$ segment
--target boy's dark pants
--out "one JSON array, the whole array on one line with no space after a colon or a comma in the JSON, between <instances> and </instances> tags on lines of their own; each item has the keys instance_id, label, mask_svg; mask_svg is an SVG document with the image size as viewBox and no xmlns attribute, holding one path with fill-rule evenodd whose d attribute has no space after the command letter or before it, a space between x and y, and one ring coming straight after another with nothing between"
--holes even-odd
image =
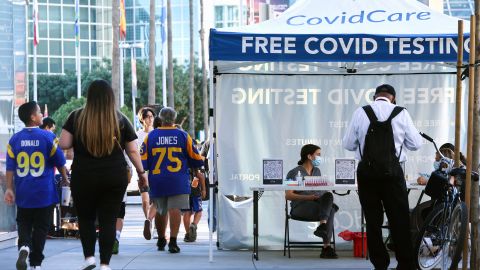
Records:
<instances>
[{"instance_id":1,"label":"boy's dark pants","mask_svg":"<svg viewBox=\"0 0 480 270\"><path fill-rule=\"evenodd\" d=\"M23 246L28 246L30 249L29 257L31 266L40 266L44 258L43 252L48 232L52 222L54 205L53 205L42 208L23 208L17 207L17 218L16 218L18 230L18 250Z\"/></svg>"}]
</instances>

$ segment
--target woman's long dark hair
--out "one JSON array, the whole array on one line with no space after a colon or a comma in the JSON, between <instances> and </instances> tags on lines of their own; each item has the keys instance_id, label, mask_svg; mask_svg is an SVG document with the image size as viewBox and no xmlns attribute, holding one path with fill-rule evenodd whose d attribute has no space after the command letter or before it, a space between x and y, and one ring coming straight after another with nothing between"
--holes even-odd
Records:
<instances>
[{"instance_id":1,"label":"woman's long dark hair","mask_svg":"<svg viewBox=\"0 0 480 270\"><path fill-rule=\"evenodd\" d=\"M115 105L115 100L112 88L108 82L104 80L95 80L90 85L88 89L86 105L78 117L76 125L76 138L80 140L91 155L95 157L103 157L111 154L116 144L115 140L120 141L120 131L118 115Z\"/></svg>"},{"instance_id":2,"label":"woman's long dark hair","mask_svg":"<svg viewBox=\"0 0 480 270\"><path fill-rule=\"evenodd\" d=\"M319 146L311 144L305 144L301 149L300 155L301 157L297 164L299 165L303 165L308 158L308 155L312 155L313 154L319 149L321 149Z\"/></svg>"}]
</instances>

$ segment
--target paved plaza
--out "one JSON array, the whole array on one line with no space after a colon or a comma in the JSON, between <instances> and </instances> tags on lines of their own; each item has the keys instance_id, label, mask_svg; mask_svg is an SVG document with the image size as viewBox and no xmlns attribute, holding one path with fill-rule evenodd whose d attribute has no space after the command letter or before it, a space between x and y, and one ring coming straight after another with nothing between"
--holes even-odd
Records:
<instances>
[{"instance_id":1,"label":"paved plaza","mask_svg":"<svg viewBox=\"0 0 480 270\"><path fill-rule=\"evenodd\" d=\"M251 251L230 251L218 250L214 246L213 262L209 262L208 252L209 248L206 214L202 220L198 230L198 240L194 243L186 243L182 241L184 233L183 226L179 234L179 245L182 253L176 254L156 251L155 240L147 241L142 237L143 223L141 206L137 204L129 204L127 210L124 229L120 243L120 255L113 255L110 266L114 269L144 270L151 269L170 269L175 270L198 269L227 269L231 270L268 269L371 269L371 264L364 259L352 257L351 243L340 246L338 253L340 258L336 260L319 259L319 250L315 251L293 250L291 259L283 256L283 251L260 251L260 260L253 262ZM52 270L58 270L77 269L83 261L80 241L75 239L51 239L47 241L45 252L45 259L41 269ZM15 269L15 264L17 253L16 248L0 249L0 270L6 270ZM391 267L396 265L393 257ZM99 261L97 245L97 262Z\"/></svg>"}]
</instances>

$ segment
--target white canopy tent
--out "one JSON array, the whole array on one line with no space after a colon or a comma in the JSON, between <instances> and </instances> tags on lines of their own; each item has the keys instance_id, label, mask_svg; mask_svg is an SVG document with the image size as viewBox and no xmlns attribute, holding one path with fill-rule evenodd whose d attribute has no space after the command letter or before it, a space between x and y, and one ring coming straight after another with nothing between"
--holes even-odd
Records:
<instances>
[{"instance_id":1,"label":"white canopy tent","mask_svg":"<svg viewBox=\"0 0 480 270\"><path fill-rule=\"evenodd\" d=\"M255 25L224 29L212 29L210 33L210 62L213 73L211 103L215 113L210 127L214 132L210 138L214 143L214 177L219 183L218 204L218 239L220 248L235 249L252 247L252 203L250 187L262 184L262 160L270 158L283 159L283 176L297 164L300 148L308 142L321 146L324 161L320 167L322 174L335 179L335 158L353 158L353 153L344 150L340 142L353 110L370 102L376 86L383 83L392 84L397 90L397 102L408 109L418 129L430 134L440 142L454 142L455 66L457 51L457 19L437 12L416 1L394 0L336 0L300 0L277 18ZM283 241L284 202L282 193L265 193L260 201L260 244L264 247L278 249ZM334 197L341 210L336 214L335 233L347 229L354 231L360 229L360 209L357 195ZM407 181L415 181L419 172L430 172L434 150L427 146L417 152L408 153L409 159L405 167ZM315 224L299 224L292 227L291 239L306 238L305 231L315 229ZM469 39L465 34L465 60L468 55Z\"/></svg>"}]
</instances>

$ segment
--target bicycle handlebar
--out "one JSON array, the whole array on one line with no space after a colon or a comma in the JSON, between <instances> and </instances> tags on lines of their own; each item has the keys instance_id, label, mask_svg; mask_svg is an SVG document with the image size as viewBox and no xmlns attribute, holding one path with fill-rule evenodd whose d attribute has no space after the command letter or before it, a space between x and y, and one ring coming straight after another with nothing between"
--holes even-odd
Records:
<instances>
[{"instance_id":1,"label":"bicycle handlebar","mask_svg":"<svg viewBox=\"0 0 480 270\"><path fill-rule=\"evenodd\" d=\"M434 142L433 138L432 138L424 133L420 132L419 132L421 136L430 142L434 143L432 142Z\"/></svg>"}]
</instances>

